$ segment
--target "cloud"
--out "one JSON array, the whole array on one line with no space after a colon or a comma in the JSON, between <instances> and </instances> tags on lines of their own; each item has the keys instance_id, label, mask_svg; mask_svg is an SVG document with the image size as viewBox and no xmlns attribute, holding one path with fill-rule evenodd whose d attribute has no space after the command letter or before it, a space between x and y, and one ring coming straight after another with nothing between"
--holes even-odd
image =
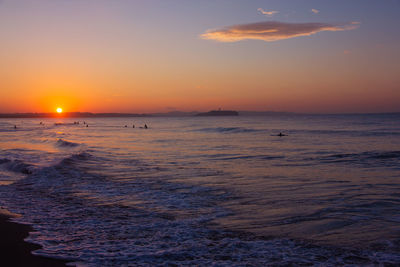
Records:
<instances>
[{"instance_id":1,"label":"cloud","mask_svg":"<svg viewBox=\"0 0 400 267\"><path fill-rule=\"evenodd\" d=\"M343 31L358 28L359 22L354 22L343 24L313 23L287 23L275 21L265 21L267 22L262 22L247 24L234 25L219 29L209 30L200 36L202 39L215 40L221 42L235 42L249 39L262 40L268 42L292 38L302 36L308 36L324 31Z\"/></svg>"},{"instance_id":2,"label":"cloud","mask_svg":"<svg viewBox=\"0 0 400 267\"><path fill-rule=\"evenodd\" d=\"M264 9L260 8L258 8L257 11L259 11L261 14L271 16L277 13L280 13L277 11L265 11Z\"/></svg>"},{"instance_id":3,"label":"cloud","mask_svg":"<svg viewBox=\"0 0 400 267\"><path fill-rule=\"evenodd\" d=\"M318 14L320 11L316 9L311 9L311 12L315 13L313 14Z\"/></svg>"}]
</instances>

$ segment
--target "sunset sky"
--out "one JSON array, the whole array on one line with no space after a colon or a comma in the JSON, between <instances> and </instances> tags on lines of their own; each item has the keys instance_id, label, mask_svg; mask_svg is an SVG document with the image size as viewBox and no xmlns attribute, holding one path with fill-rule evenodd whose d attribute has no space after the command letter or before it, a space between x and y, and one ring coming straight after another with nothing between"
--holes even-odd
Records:
<instances>
[{"instance_id":1,"label":"sunset sky","mask_svg":"<svg viewBox=\"0 0 400 267\"><path fill-rule=\"evenodd\" d=\"M143 0L0 0L0 112L53 112L60 106L64 111L115 112L163 112L175 110L192 111L204 111L217 108L241 110L339 113L344 112L400 112L400 0L347 0L237 1Z\"/></svg>"}]
</instances>

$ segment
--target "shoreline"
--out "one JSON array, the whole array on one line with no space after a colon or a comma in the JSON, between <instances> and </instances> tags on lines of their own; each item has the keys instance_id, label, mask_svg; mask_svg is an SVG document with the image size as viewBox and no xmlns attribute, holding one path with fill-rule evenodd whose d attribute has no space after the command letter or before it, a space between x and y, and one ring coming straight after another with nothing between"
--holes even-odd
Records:
<instances>
[{"instance_id":1,"label":"shoreline","mask_svg":"<svg viewBox=\"0 0 400 267\"><path fill-rule=\"evenodd\" d=\"M23 240L34 230L31 226L17 223L10 221L11 217L0 213L0 251L3 264L4 263L8 263L12 266L34 266L48 267L52 266L57 267L66 266L67 260L55 259L34 255L30 252L41 248L40 245L29 243Z\"/></svg>"}]
</instances>

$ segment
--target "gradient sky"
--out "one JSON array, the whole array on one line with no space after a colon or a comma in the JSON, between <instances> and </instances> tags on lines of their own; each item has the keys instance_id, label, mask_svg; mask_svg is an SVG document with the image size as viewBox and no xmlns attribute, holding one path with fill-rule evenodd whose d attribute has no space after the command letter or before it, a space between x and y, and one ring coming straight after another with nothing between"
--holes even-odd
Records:
<instances>
[{"instance_id":1,"label":"gradient sky","mask_svg":"<svg viewBox=\"0 0 400 267\"><path fill-rule=\"evenodd\" d=\"M0 0L0 112L53 112L59 105L66 111L119 112L162 112L174 110L201 111L217 108L243 110L263 110L334 113L349 112L400 112L400 0L314 0L270 1L142 0Z\"/></svg>"}]
</instances>

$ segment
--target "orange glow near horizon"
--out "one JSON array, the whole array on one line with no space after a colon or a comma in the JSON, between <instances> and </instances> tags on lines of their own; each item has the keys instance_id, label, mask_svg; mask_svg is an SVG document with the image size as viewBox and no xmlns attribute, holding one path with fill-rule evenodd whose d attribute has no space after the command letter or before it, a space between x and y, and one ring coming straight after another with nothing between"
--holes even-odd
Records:
<instances>
[{"instance_id":1,"label":"orange glow near horizon","mask_svg":"<svg viewBox=\"0 0 400 267\"><path fill-rule=\"evenodd\" d=\"M330 21L342 21L340 13L337 20L329 12L317 14L310 12L287 19L277 16L278 22L265 22L257 11L258 6L244 1L235 6L238 11L228 14L222 2L211 6L200 1L183 1L178 8L165 9L153 8L164 1L146 1L146 5L138 1L43 1L33 4L28 1L0 1L0 35L4 36L0 50L0 113L55 113L57 108L62 106L63 112L58 114L60 118L70 112L115 113L156 113L176 110L203 112L220 108L224 109L262 111L270 110L277 111L324 113L379 112L400 112L399 68L400 54L398 50L400 39L396 23L387 23L385 19L368 22L367 10L355 9L342 18L349 23L326 29ZM265 38L261 40L243 40L230 44L201 39L201 35L214 28L226 34L240 34L244 39L248 31L258 33L260 26ZM399 21L396 4L378 4L371 1L370 5L385 9L392 16L390 22ZM181 11L190 9L196 10L205 9L212 17L206 23L203 16ZM269 26L282 26L282 36L271 36ZM328 10L348 2L342 0L342 4L327 3ZM269 43L263 41L271 37L280 39ZM253 6L253 12L241 12ZM360 20L362 24L354 24L350 22ZM191 21L183 26L182 21ZM354 30L343 30L357 26ZM153 12L161 12L155 17ZM73 14L74 20L68 20ZM322 33L309 35L317 31Z\"/></svg>"}]
</instances>

